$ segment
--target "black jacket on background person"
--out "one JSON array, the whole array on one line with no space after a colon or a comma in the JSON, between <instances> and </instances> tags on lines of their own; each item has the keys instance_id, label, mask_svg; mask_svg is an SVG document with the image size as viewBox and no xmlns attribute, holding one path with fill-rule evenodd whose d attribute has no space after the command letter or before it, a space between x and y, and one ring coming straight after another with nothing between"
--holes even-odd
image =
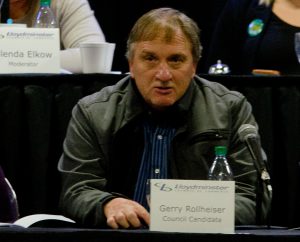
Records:
<instances>
[{"instance_id":1,"label":"black jacket on background person","mask_svg":"<svg viewBox=\"0 0 300 242\"><path fill-rule=\"evenodd\" d=\"M250 74L253 68L253 64L257 49L263 35L263 32L253 37L248 35L247 30L249 23L255 19L260 19L265 23L267 23L271 13L271 7L267 7L264 5L258 5L259 0L228 0L219 19L218 20L209 47L209 51L206 64L207 71L212 64L217 63L217 59L228 65L232 74Z\"/></svg>"},{"instance_id":2,"label":"black jacket on background person","mask_svg":"<svg viewBox=\"0 0 300 242\"><path fill-rule=\"evenodd\" d=\"M73 110L64 145L64 151L59 162L58 168L63 178L63 187L61 195L61 207L65 215L86 226L105 226L106 220L103 210L103 204L114 197L125 196L132 199L143 150L143 119L148 118L154 118L136 88L133 80L129 76L124 78L115 85L104 88L100 91L80 100ZM228 146L228 160L234 174L236 184L235 207L235 224L255 224L257 174L249 151L244 143L240 141L237 132L240 126L245 123L257 126L256 122L252 114L252 108L243 95L234 91L230 91L220 84L208 81L196 76L184 96L164 114L158 116L176 127L176 133L172 142L169 160L169 178L178 179L207 179L208 170L212 163L214 155L214 147L220 145ZM266 217L271 198L264 194L263 216Z\"/></svg>"},{"instance_id":3,"label":"black jacket on background person","mask_svg":"<svg viewBox=\"0 0 300 242\"><path fill-rule=\"evenodd\" d=\"M300 64L298 63L294 48L294 32L300 32L300 28L295 26L290 25L279 18L272 11L272 4L269 6L258 4L259 0L228 0L215 26L215 29L210 43L205 66L205 72L208 72L210 66L214 64L219 60L223 63L228 65L231 70L231 74L251 74L253 69L263 69L276 70L283 74L300 74Z\"/></svg>"}]
</instances>

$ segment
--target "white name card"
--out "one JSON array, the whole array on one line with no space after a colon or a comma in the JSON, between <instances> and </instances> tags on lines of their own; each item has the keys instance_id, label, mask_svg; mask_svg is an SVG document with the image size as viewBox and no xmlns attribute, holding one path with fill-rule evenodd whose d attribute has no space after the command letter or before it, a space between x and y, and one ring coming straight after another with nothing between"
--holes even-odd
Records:
<instances>
[{"instance_id":1,"label":"white name card","mask_svg":"<svg viewBox=\"0 0 300 242\"><path fill-rule=\"evenodd\" d=\"M150 202L150 212L151 218L150 227L150 231L177 232L202 233L223 233L230 234L234 233L234 217L235 211L234 207L235 185L235 181L220 181L198 180L182 180L160 179L151 179L150 191L151 195Z\"/></svg>"},{"instance_id":2,"label":"white name card","mask_svg":"<svg viewBox=\"0 0 300 242\"><path fill-rule=\"evenodd\" d=\"M60 47L59 28L24 28L4 27L0 27L0 73L60 73Z\"/></svg>"}]
</instances>

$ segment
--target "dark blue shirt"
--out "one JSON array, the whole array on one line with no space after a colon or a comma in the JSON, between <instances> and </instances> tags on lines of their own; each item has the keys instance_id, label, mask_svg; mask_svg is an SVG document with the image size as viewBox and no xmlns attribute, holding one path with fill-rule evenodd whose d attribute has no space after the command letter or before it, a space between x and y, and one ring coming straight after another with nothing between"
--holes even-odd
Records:
<instances>
[{"instance_id":1,"label":"dark blue shirt","mask_svg":"<svg viewBox=\"0 0 300 242\"><path fill-rule=\"evenodd\" d=\"M149 187L147 187L147 183L148 179L163 179L168 178L168 154L170 149L170 145L175 133L175 128L164 125L146 121L144 125L144 138L145 144L141 163L140 167L134 195L134 200L142 205L149 210L149 207L146 198L147 192L149 192Z\"/></svg>"}]
</instances>

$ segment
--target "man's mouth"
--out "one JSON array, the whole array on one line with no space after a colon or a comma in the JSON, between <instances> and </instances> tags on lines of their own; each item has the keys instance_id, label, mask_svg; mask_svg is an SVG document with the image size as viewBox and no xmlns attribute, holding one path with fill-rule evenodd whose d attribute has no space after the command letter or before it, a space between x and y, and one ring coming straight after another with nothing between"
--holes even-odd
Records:
<instances>
[{"instance_id":1,"label":"man's mouth","mask_svg":"<svg viewBox=\"0 0 300 242\"><path fill-rule=\"evenodd\" d=\"M165 94L163 95L170 94L172 92L172 88L170 87L155 87L155 91L160 94Z\"/></svg>"}]
</instances>

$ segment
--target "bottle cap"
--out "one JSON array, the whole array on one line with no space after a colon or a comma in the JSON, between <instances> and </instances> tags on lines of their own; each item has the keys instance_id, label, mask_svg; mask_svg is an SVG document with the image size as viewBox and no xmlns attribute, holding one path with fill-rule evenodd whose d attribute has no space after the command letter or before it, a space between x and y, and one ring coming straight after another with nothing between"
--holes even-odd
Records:
<instances>
[{"instance_id":1,"label":"bottle cap","mask_svg":"<svg viewBox=\"0 0 300 242\"><path fill-rule=\"evenodd\" d=\"M9 18L7 20L7 24L13 24L13 19Z\"/></svg>"},{"instance_id":2,"label":"bottle cap","mask_svg":"<svg viewBox=\"0 0 300 242\"><path fill-rule=\"evenodd\" d=\"M40 0L40 5L49 5L50 7L51 0Z\"/></svg>"},{"instance_id":3,"label":"bottle cap","mask_svg":"<svg viewBox=\"0 0 300 242\"><path fill-rule=\"evenodd\" d=\"M227 153L227 148L224 146L216 146L215 149L215 154L217 155L221 155L225 156Z\"/></svg>"}]
</instances>

